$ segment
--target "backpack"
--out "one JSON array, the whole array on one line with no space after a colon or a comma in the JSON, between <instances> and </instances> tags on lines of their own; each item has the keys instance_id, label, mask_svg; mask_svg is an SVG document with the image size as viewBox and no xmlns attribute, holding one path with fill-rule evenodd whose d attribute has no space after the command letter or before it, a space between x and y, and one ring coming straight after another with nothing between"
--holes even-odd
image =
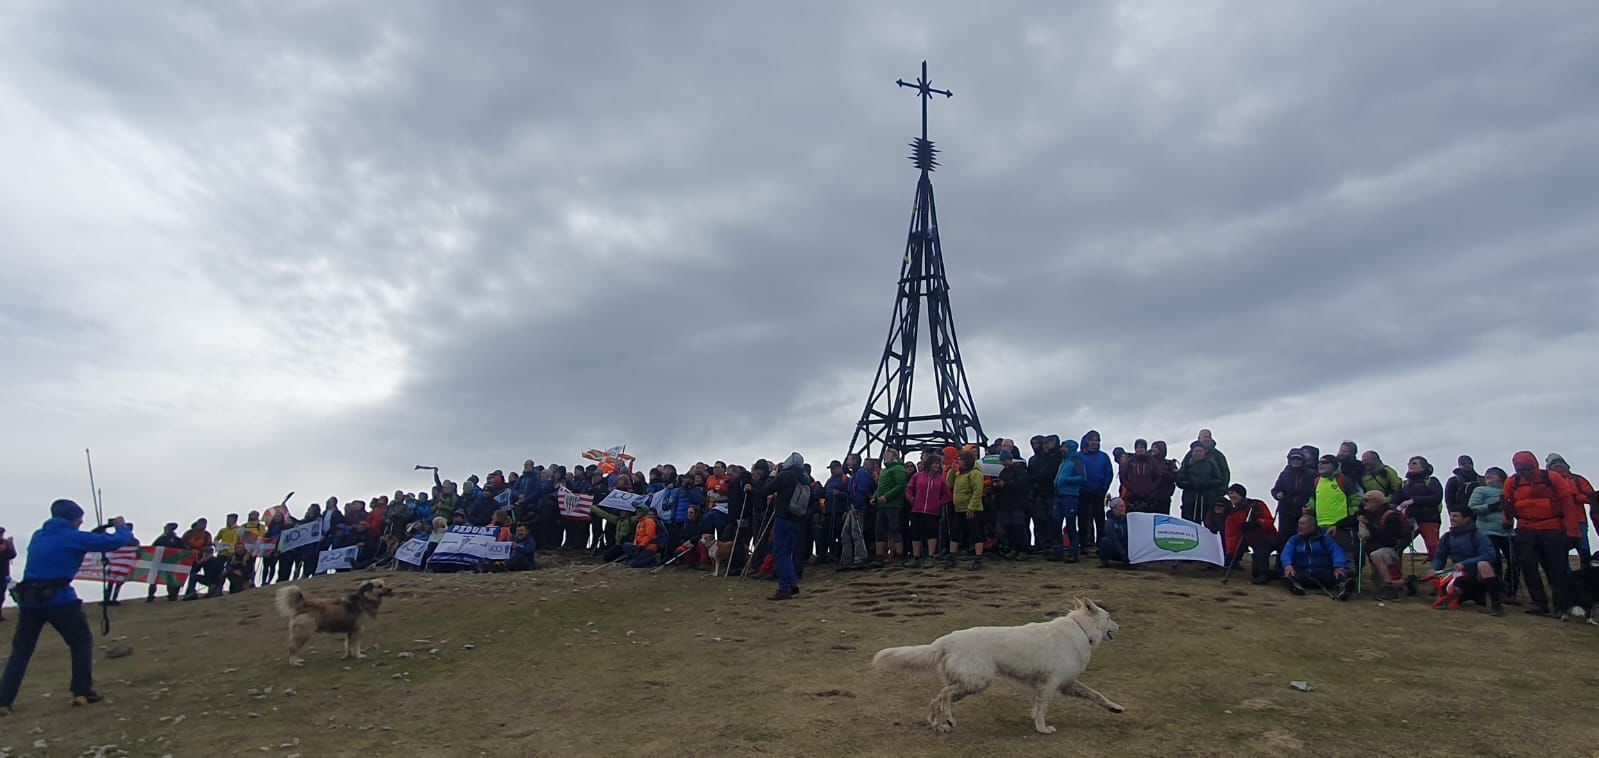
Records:
<instances>
[{"instance_id":1,"label":"backpack","mask_svg":"<svg viewBox=\"0 0 1599 758\"><path fill-rule=\"evenodd\" d=\"M787 505L788 511L791 516L798 518L802 518L808 515L812 492L808 483L800 482L795 485L790 499Z\"/></svg>"}]
</instances>

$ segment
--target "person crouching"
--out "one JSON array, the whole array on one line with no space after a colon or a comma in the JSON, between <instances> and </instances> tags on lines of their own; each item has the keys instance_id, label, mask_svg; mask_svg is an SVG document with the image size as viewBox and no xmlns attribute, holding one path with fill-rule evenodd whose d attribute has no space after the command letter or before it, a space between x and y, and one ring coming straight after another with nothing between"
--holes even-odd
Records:
<instances>
[{"instance_id":1,"label":"person crouching","mask_svg":"<svg viewBox=\"0 0 1599 758\"><path fill-rule=\"evenodd\" d=\"M1314 515L1307 513L1300 518L1297 533L1286 541L1282 549L1283 583L1291 593L1302 596L1307 594L1305 587L1316 587L1340 600L1347 600L1352 592L1349 579L1350 570L1347 555L1337 542L1319 529Z\"/></svg>"}]
</instances>

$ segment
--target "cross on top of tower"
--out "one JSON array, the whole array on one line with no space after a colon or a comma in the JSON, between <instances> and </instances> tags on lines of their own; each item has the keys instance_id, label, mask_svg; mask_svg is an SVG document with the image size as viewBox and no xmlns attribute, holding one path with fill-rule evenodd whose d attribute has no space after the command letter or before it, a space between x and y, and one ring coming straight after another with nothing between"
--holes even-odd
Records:
<instances>
[{"instance_id":1,"label":"cross on top of tower","mask_svg":"<svg viewBox=\"0 0 1599 758\"><path fill-rule=\"evenodd\" d=\"M922 61L921 66L921 77L916 78L916 83L906 82L901 78L895 78L894 85L907 86L921 95L921 138L923 142L927 142L927 102L936 94L941 94L947 98L952 98L956 95L947 90L933 90L931 78L927 78L927 61Z\"/></svg>"}]
</instances>

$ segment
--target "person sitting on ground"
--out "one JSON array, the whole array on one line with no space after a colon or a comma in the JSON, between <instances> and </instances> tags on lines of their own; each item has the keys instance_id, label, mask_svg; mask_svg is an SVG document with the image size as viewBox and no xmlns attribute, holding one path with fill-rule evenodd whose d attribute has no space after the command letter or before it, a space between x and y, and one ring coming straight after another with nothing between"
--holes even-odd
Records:
<instances>
[{"instance_id":1,"label":"person sitting on ground","mask_svg":"<svg viewBox=\"0 0 1599 758\"><path fill-rule=\"evenodd\" d=\"M1450 511L1450 530L1444 537L1435 552L1431 569L1422 579L1431 579L1451 562L1458 568L1459 576L1451 591L1464 600L1472 600L1484 606L1483 597L1486 593L1492 616L1502 616L1502 585L1494 569L1497 556L1491 541L1476 528L1474 516L1470 510L1462 508Z\"/></svg>"},{"instance_id":2,"label":"person sitting on ground","mask_svg":"<svg viewBox=\"0 0 1599 758\"><path fill-rule=\"evenodd\" d=\"M1516 561L1510 560L1511 536L1503 506L1503 485L1507 475L1502 468L1495 466L1487 469L1482 476L1482 486L1473 488L1466 505L1474 514L1478 531L1489 538L1496 551L1495 573L1502 578L1502 600L1504 604L1520 606L1521 602L1517 596L1519 584L1519 567Z\"/></svg>"},{"instance_id":3,"label":"person sitting on ground","mask_svg":"<svg viewBox=\"0 0 1599 758\"><path fill-rule=\"evenodd\" d=\"M1123 564L1123 568L1134 568L1129 559L1127 516L1129 507L1123 498L1118 497L1111 500L1104 530L1100 533L1097 551L1099 568L1108 568L1111 561L1117 561Z\"/></svg>"},{"instance_id":4,"label":"person sitting on ground","mask_svg":"<svg viewBox=\"0 0 1599 758\"><path fill-rule=\"evenodd\" d=\"M1245 486L1235 482L1227 489L1227 504L1224 508L1225 521L1223 528L1224 545L1234 568L1241 566L1243 548L1247 547L1251 553L1251 582L1258 585L1268 583L1270 576L1270 554L1277 544L1278 537L1271 509L1261 500L1248 498Z\"/></svg>"},{"instance_id":5,"label":"person sitting on ground","mask_svg":"<svg viewBox=\"0 0 1599 758\"><path fill-rule=\"evenodd\" d=\"M227 559L218 555L214 547L205 547L199 554L191 570L191 578L183 600L191 601L199 598L198 589L202 586L206 588L206 598L220 597L223 584Z\"/></svg>"},{"instance_id":6,"label":"person sitting on ground","mask_svg":"<svg viewBox=\"0 0 1599 758\"><path fill-rule=\"evenodd\" d=\"M702 516L700 505L690 505L684 514L685 518L678 528L677 545L673 553L677 563L692 569L709 568L709 553L701 542L703 535L714 532Z\"/></svg>"},{"instance_id":7,"label":"person sitting on ground","mask_svg":"<svg viewBox=\"0 0 1599 758\"><path fill-rule=\"evenodd\" d=\"M1306 594L1305 587L1315 587L1342 601L1348 599L1352 591L1350 580L1350 565L1346 554L1336 541L1318 528L1316 517L1308 513L1301 516L1297 533L1286 541L1282 548L1283 584L1293 594L1302 596Z\"/></svg>"},{"instance_id":8,"label":"person sitting on ground","mask_svg":"<svg viewBox=\"0 0 1599 758\"><path fill-rule=\"evenodd\" d=\"M640 568L654 565L658 555L657 533L662 528L659 521L654 517L649 505L639 505L637 509L637 522L634 527L634 541L623 546L628 565L634 568Z\"/></svg>"},{"instance_id":9,"label":"person sitting on ground","mask_svg":"<svg viewBox=\"0 0 1599 758\"><path fill-rule=\"evenodd\" d=\"M226 583L228 594L236 594L253 587L253 574L247 561L245 552L241 550L232 552L224 568L224 579Z\"/></svg>"},{"instance_id":10,"label":"person sitting on ground","mask_svg":"<svg viewBox=\"0 0 1599 758\"><path fill-rule=\"evenodd\" d=\"M609 509L595 505L591 510L592 514L614 525L616 537L616 543L603 554L603 561L607 563L615 561L628 553L627 548L633 543L638 516L638 512L614 513Z\"/></svg>"},{"instance_id":11,"label":"person sitting on ground","mask_svg":"<svg viewBox=\"0 0 1599 758\"><path fill-rule=\"evenodd\" d=\"M537 568L535 557L536 543L528 524L520 524L514 529L512 550L511 555L505 564L506 570L512 572L533 570Z\"/></svg>"},{"instance_id":12,"label":"person sitting on ground","mask_svg":"<svg viewBox=\"0 0 1599 758\"><path fill-rule=\"evenodd\" d=\"M1358 519L1360 536L1366 550L1366 559L1372 571L1372 584L1380 599L1390 601L1396 600L1402 588L1412 596L1416 594L1414 579L1408 582L1402 579L1402 567L1401 552L1411 541L1408 520L1389 505L1388 498L1382 491L1373 489L1363 494L1363 507Z\"/></svg>"}]
</instances>

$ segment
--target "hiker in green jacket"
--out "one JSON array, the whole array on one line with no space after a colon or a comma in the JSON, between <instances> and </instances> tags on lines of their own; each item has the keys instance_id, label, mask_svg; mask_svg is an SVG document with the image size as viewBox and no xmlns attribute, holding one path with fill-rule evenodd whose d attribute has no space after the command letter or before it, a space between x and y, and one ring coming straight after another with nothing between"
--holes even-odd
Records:
<instances>
[{"instance_id":1,"label":"hiker in green jacket","mask_svg":"<svg viewBox=\"0 0 1599 758\"><path fill-rule=\"evenodd\" d=\"M1404 485L1404 480L1392 467L1383 463L1378 454L1372 450L1368 450L1361 454L1361 460L1364 472L1360 482L1365 491L1379 490L1391 499Z\"/></svg>"},{"instance_id":2,"label":"hiker in green jacket","mask_svg":"<svg viewBox=\"0 0 1599 758\"><path fill-rule=\"evenodd\" d=\"M905 491L909 475L899 457L898 450L885 449L882 458L883 466L872 502L876 507L876 520L875 540L876 559L871 567L878 568L901 557L902 543L901 515L905 504Z\"/></svg>"},{"instance_id":3,"label":"hiker in green jacket","mask_svg":"<svg viewBox=\"0 0 1599 758\"><path fill-rule=\"evenodd\" d=\"M621 557L623 553L623 545L631 544L634 538L635 530L639 517L637 512L630 512L625 515L614 513L607 509L596 506L591 509L592 515L615 525L616 533L616 542L605 554L603 560L608 563Z\"/></svg>"}]
</instances>

